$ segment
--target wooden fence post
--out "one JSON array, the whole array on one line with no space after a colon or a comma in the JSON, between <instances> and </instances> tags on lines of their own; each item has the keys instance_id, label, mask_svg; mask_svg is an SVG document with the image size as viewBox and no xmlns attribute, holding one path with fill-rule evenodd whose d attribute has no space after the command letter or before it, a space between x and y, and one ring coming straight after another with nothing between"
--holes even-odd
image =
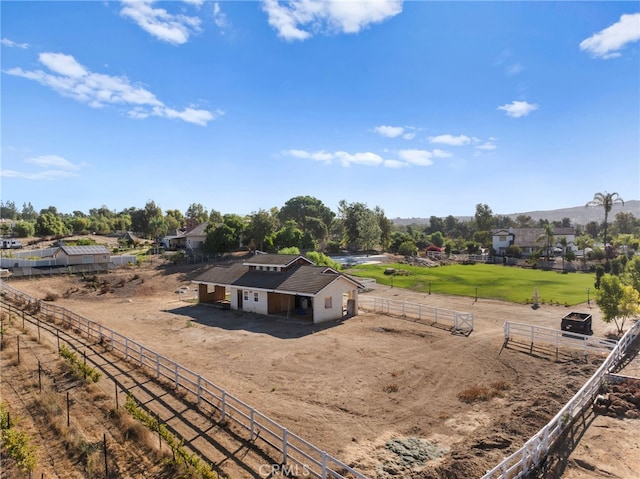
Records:
<instances>
[{"instance_id":1,"label":"wooden fence post","mask_svg":"<svg viewBox=\"0 0 640 479\"><path fill-rule=\"evenodd\" d=\"M104 458L105 474L105 478L109 476L108 466L107 445L106 433L104 433L103 436L103 446Z\"/></svg>"}]
</instances>

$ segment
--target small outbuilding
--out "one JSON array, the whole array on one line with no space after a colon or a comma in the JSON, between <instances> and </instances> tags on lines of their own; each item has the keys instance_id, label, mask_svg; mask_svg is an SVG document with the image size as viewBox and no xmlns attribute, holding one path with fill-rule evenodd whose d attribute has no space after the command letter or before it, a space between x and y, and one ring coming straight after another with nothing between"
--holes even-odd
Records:
<instances>
[{"instance_id":1,"label":"small outbuilding","mask_svg":"<svg viewBox=\"0 0 640 479\"><path fill-rule=\"evenodd\" d=\"M358 289L363 286L355 279L326 266L318 266L302 255L257 254L245 262L213 267L194 279L193 283L198 284L198 300L204 303L220 303L233 309L267 315L285 315L289 317L303 317L312 319L313 324L357 315L357 306Z\"/></svg>"},{"instance_id":2,"label":"small outbuilding","mask_svg":"<svg viewBox=\"0 0 640 479\"><path fill-rule=\"evenodd\" d=\"M57 260L59 265L62 261L64 265L106 264L110 263L111 259L109 250L106 246L92 245L87 246L61 246L53 253L53 257Z\"/></svg>"}]
</instances>

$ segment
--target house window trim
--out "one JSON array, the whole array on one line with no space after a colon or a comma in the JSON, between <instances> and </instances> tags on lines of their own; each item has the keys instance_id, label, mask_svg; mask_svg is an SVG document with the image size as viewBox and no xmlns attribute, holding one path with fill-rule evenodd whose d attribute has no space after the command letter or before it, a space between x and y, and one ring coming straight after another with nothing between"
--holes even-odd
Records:
<instances>
[{"instance_id":1,"label":"house window trim","mask_svg":"<svg viewBox=\"0 0 640 479\"><path fill-rule=\"evenodd\" d=\"M332 301L333 297L331 296L324 298L324 305L325 309L332 309Z\"/></svg>"}]
</instances>

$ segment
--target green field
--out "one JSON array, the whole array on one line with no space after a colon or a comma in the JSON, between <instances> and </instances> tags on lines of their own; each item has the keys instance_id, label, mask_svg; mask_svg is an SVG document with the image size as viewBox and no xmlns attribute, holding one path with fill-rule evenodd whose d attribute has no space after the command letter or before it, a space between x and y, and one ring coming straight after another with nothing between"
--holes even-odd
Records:
<instances>
[{"instance_id":1,"label":"green field","mask_svg":"<svg viewBox=\"0 0 640 479\"><path fill-rule=\"evenodd\" d=\"M594 299L594 274L580 273L572 273L564 274L559 272L481 264L440 266L431 268L401 264L385 264L383 265L360 265L344 270L348 274L359 277L374 278L380 284L409 289L418 292L446 294L471 297L486 298L524 304L532 302L535 287L538 292L538 302L560 304L570 306L582 303L587 301L587 289L590 288L590 300ZM388 268L407 271L409 275L385 275L384 271Z\"/></svg>"}]
</instances>

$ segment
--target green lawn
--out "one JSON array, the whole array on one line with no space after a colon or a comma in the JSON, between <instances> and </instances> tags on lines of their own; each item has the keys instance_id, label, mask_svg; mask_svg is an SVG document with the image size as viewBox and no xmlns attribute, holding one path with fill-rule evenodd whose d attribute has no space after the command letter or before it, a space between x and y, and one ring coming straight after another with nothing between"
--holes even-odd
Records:
<instances>
[{"instance_id":1,"label":"green lawn","mask_svg":"<svg viewBox=\"0 0 640 479\"><path fill-rule=\"evenodd\" d=\"M476 297L476 286L478 298L489 298L524 304L532 302L534 288L538 289L538 299L540 303L557 303L570 306L587 301L587 289L590 288L590 299L594 299L594 274L578 273L563 274L559 272L481 264L467 265L451 265L427 268L402 264L385 264L383 265L360 265L344 270L348 274L360 277L374 278L378 283L420 292L428 292L446 294L472 297ZM393 276L383 274L386 268L409 271L407 276L398 275Z\"/></svg>"}]
</instances>

